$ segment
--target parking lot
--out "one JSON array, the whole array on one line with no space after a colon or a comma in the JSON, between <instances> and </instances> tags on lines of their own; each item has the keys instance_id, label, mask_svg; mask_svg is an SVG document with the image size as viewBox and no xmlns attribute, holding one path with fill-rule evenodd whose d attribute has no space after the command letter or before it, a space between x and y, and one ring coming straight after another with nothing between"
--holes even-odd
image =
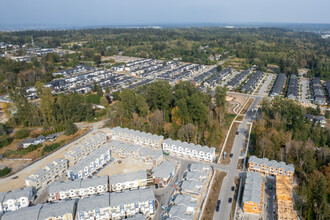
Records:
<instances>
[{"instance_id":1,"label":"parking lot","mask_svg":"<svg viewBox=\"0 0 330 220\"><path fill-rule=\"evenodd\" d=\"M304 104L308 104L310 103L309 94L309 83L308 79L304 78L302 78L300 82L301 82L302 89L301 94L301 99L300 101Z\"/></svg>"},{"instance_id":2,"label":"parking lot","mask_svg":"<svg viewBox=\"0 0 330 220\"><path fill-rule=\"evenodd\" d=\"M269 176L267 176L264 180L265 185L264 186L265 191L264 194L264 215L265 219L276 219L276 213L275 215L276 210L275 205L275 197L276 193L275 190L275 186L276 180L275 182L275 177Z\"/></svg>"}]
</instances>

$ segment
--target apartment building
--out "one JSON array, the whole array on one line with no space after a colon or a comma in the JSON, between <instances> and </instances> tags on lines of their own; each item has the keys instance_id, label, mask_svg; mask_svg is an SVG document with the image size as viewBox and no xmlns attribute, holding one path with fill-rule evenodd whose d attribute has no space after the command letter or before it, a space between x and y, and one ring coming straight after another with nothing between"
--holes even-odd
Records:
<instances>
[{"instance_id":1,"label":"apartment building","mask_svg":"<svg viewBox=\"0 0 330 220\"><path fill-rule=\"evenodd\" d=\"M154 182L156 184L160 187L166 186L174 176L177 168L177 162L171 161L163 161L160 165L153 167L151 171Z\"/></svg>"},{"instance_id":2,"label":"apartment building","mask_svg":"<svg viewBox=\"0 0 330 220\"><path fill-rule=\"evenodd\" d=\"M263 175L269 175L273 176L282 175L290 177L291 181L293 178L294 171L294 167L292 164L288 164L288 165L283 162L278 162L274 160L269 161L267 158L258 158L254 156L249 157L248 167L248 171L251 172L251 171L258 172Z\"/></svg>"},{"instance_id":3,"label":"apartment building","mask_svg":"<svg viewBox=\"0 0 330 220\"><path fill-rule=\"evenodd\" d=\"M154 166L159 165L163 160L163 154L162 150L158 149L153 149L149 147L142 147L141 145L129 143L130 142L125 142L117 140L112 140L111 142L107 143L107 145L111 150L112 154L113 153L114 157L118 157L126 159L132 159L138 162L140 162Z\"/></svg>"},{"instance_id":4,"label":"apartment building","mask_svg":"<svg viewBox=\"0 0 330 220\"><path fill-rule=\"evenodd\" d=\"M97 177L90 178L84 179L79 179L72 181L60 182L56 182L49 186L48 201L53 202L70 199L83 198L93 196L91 195L103 194L109 191L109 177L105 176Z\"/></svg>"},{"instance_id":5,"label":"apartment building","mask_svg":"<svg viewBox=\"0 0 330 220\"><path fill-rule=\"evenodd\" d=\"M104 146L103 146L95 150L94 151L86 157L67 170L67 176L70 180L74 180L78 178L87 178L91 176L97 172L100 169L106 165L111 161L111 151L108 147Z\"/></svg>"},{"instance_id":6,"label":"apartment building","mask_svg":"<svg viewBox=\"0 0 330 220\"><path fill-rule=\"evenodd\" d=\"M73 220L75 216L77 201L78 200L70 200L68 201L64 201L57 203L51 204L53 203L44 203L39 212L38 220Z\"/></svg>"},{"instance_id":7,"label":"apartment building","mask_svg":"<svg viewBox=\"0 0 330 220\"><path fill-rule=\"evenodd\" d=\"M37 189L38 189L54 181L64 173L67 171L69 161L65 159L55 159L53 162L48 164L33 174L25 178L26 187L27 186L33 186Z\"/></svg>"},{"instance_id":8,"label":"apartment building","mask_svg":"<svg viewBox=\"0 0 330 220\"><path fill-rule=\"evenodd\" d=\"M97 133L85 140L77 146L76 146L69 151L65 153L65 158L69 160L70 161L69 165L72 166L88 155L96 149L98 148L106 142L107 138L106 134L99 132Z\"/></svg>"},{"instance_id":9,"label":"apartment building","mask_svg":"<svg viewBox=\"0 0 330 220\"><path fill-rule=\"evenodd\" d=\"M195 172L193 171L200 172L205 172L207 173L211 171L211 166L206 164L200 163L194 163L190 165L189 170L191 172Z\"/></svg>"},{"instance_id":10,"label":"apartment building","mask_svg":"<svg viewBox=\"0 0 330 220\"><path fill-rule=\"evenodd\" d=\"M27 207L31 204L32 204L35 198L37 190L33 187L26 187L28 188L24 188L11 191L7 192L2 192L0 195L0 212L3 212L14 211L21 208Z\"/></svg>"},{"instance_id":11,"label":"apartment building","mask_svg":"<svg viewBox=\"0 0 330 220\"><path fill-rule=\"evenodd\" d=\"M185 180L181 182L181 193L188 194L196 196L200 196L204 189L204 182L202 181L196 180L198 181L192 180Z\"/></svg>"},{"instance_id":12,"label":"apartment building","mask_svg":"<svg viewBox=\"0 0 330 220\"><path fill-rule=\"evenodd\" d=\"M293 189L290 178L286 176L276 176L276 201L277 207L276 211L277 217L278 220L295 220L297 219L297 215L293 208L294 203L293 194Z\"/></svg>"},{"instance_id":13,"label":"apartment building","mask_svg":"<svg viewBox=\"0 0 330 220\"><path fill-rule=\"evenodd\" d=\"M88 198L81 200L79 200L77 208L77 219L81 220L84 219L121 219L127 217L132 217L140 213L146 216L147 218L152 216L155 212L155 198L153 192L150 188L145 188L147 189L142 189L129 191L125 191L120 193L107 193L100 196L96 196Z\"/></svg>"},{"instance_id":14,"label":"apartment building","mask_svg":"<svg viewBox=\"0 0 330 220\"><path fill-rule=\"evenodd\" d=\"M119 192L124 190L128 190L142 188L146 187L147 183L147 174L145 170L141 170L137 172L130 172L111 176L111 191Z\"/></svg>"},{"instance_id":15,"label":"apartment building","mask_svg":"<svg viewBox=\"0 0 330 220\"><path fill-rule=\"evenodd\" d=\"M140 145L146 146L154 148L161 148L161 144L163 140L163 136L159 136L154 134L149 133L141 132L137 130L128 129L128 128L115 127L114 129L113 127L111 134L113 139L125 141Z\"/></svg>"},{"instance_id":16,"label":"apartment building","mask_svg":"<svg viewBox=\"0 0 330 220\"><path fill-rule=\"evenodd\" d=\"M22 208L16 211L12 212L6 212L1 218L1 220L39 220L39 212L43 205L41 204L37 204L39 205L28 207Z\"/></svg>"},{"instance_id":17,"label":"apartment building","mask_svg":"<svg viewBox=\"0 0 330 220\"><path fill-rule=\"evenodd\" d=\"M209 173L204 172L192 171L190 172L186 172L185 177L186 180L191 181L200 181L204 182L207 178L209 174Z\"/></svg>"},{"instance_id":18,"label":"apartment building","mask_svg":"<svg viewBox=\"0 0 330 220\"><path fill-rule=\"evenodd\" d=\"M215 148L211 147L192 144L193 143L182 142L178 140L166 139L162 144L164 152L175 155L180 157L184 157L201 161L208 162L213 162L215 158Z\"/></svg>"},{"instance_id":19,"label":"apartment building","mask_svg":"<svg viewBox=\"0 0 330 220\"><path fill-rule=\"evenodd\" d=\"M243 209L244 213L257 214L258 214L262 211L263 207L263 190L264 186L263 181L261 174L253 172L247 172L247 174L245 182L244 190L242 202L243 202Z\"/></svg>"}]
</instances>

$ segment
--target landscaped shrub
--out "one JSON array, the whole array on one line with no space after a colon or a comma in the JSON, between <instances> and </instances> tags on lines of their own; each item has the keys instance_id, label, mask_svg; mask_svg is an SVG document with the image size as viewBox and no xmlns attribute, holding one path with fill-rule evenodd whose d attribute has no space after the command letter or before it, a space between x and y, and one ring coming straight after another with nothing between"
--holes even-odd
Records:
<instances>
[{"instance_id":1,"label":"landscaped shrub","mask_svg":"<svg viewBox=\"0 0 330 220\"><path fill-rule=\"evenodd\" d=\"M14 135L14 138L17 139L22 139L28 137L30 134L29 130L25 129L21 129L17 131L16 131Z\"/></svg>"}]
</instances>

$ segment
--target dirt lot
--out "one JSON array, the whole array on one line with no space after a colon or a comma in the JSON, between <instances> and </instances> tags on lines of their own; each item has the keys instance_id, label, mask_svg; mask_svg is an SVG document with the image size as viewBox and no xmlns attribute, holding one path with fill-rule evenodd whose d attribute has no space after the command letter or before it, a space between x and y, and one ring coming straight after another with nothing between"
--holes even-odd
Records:
<instances>
[{"instance_id":1,"label":"dirt lot","mask_svg":"<svg viewBox=\"0 0 330 220\"><path fill-rule=\"evenodd\" d=\"M124 56L120 56L116 55L114 56L106 56L102 57L102 61L107 61L111 59L112 59L116 60L114 61L118 63L122 62L126 62L124 63L138 60L142 59L140 58L132 57Z\"/></svg>"},{"instance_id":2,"label":"dirt lot","mask_svg":"<svg viewBox=\"0 0 330 220\"><path fill-rule=\"evenodd\" d=\"M234 140L236 136L236 131L237 131L240 124L241 123L235 122L234 122L230 131L230 133L226 143L225 148L223 152L226 152L226 156L224 160L223 159L223 155L220 156L220 163L226 165L228 165L230 162L229 156L231 152L234 142Z\"/></svg>"},{"instance_id":3,"label":"dirt lot","mask_svg":"<svg viewBox=\"0 0 330 220\"><path fill-rule=\"evenodd\" d=\"M236 114L233 110L236 108L236 111L238 113L246 101L248 97L247 96L230 94L226 96L226 101L227 101L229 105L227 109L227 112L231 114ZM236 107L237 105L238 103L239 105L237 108Z\"/></svg>"},{"instance_id":4,"label":"dirt lot","mask_svg":"<svg viewBox=\"0 0 330 220\"><path fill-rule=\"evenodd\" d=\"M248 110L253 102L254 100L254 98L249 98L249 99L245 106L244 105L244 109L240 112L241 115L245 115Z\"/></svg>"},{"instance_id":5,"label":"dirt lot","mask_svg":"<svg viewBox=\"0 0 330 220\"><path fill-rule=\"evenodd\" d=\"M215 175L214 178L213 185L211 186L208 198L206 202L207 202L201 219L206 220L212 219L216 208L216 204L218 199L222 184L223 180L226 175L226 173L224 172L216 171L214 175Z\"/></svg>"}]
</instances>

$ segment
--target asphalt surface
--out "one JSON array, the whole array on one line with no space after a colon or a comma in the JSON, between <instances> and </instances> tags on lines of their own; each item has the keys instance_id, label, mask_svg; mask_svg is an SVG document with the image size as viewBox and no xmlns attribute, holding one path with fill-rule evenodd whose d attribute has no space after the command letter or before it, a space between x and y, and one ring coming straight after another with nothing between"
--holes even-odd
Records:
<instances>
[{"instance_id":1,"label":"asphalt surface","mask_svg":"<svg viewBox=\"0 0 330 220\"><path fill-rule=\"evenodd\" d=\"M275 178L267 177L266 176L265 186L264 184L265 189L264 200L264 217L271 220L275 219L276 214L274 212L274 202L275 188L274 190L275 184ZM274 189L269 189L269 184L271 184L273 188Z\"/></svg>"},{"instance_id":2,"label":"asphalt surface","mask_svg":"<svg viewBox=\"0 0 330 220\"><path fill-rule=\"evenodd\" d=\"M309 92L307 88L309 83L308 80L308 79L303 78L302 80L301 78L302 92L302 97L300 101L305 104L309 104L310 102L309 98L308 95L309 97Z\"/></svg>"}]
</instances>

